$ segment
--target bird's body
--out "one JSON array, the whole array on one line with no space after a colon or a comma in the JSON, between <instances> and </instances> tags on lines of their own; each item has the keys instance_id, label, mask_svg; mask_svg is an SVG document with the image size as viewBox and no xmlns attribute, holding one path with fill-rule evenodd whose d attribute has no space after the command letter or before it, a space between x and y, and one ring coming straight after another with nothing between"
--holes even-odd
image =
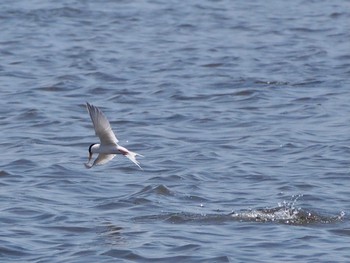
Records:
<instances>
[{"instance_id":1,"label":"bird's body","mask_svg":"<svg viewBox=\"0 0 350 263\"><path fill-rule=\"evenodd\" d=\"M87 104L87 108L94 126L95 131L100 140L100 144L91 144L89 148L89 158L88 163L84 165L88 168L90 168L95 165L101 165L106 163L114 158L116 154L121 154L125 156L131 160L135 164L140 168L139 162L136 160L136 156L143 156L139 154L131 151L118 144L118 140L112 130L109 122L105 116L100 109L88 103ZM89 163L94 153L98 153L99 155L92 164Z\"/></svg>"}]
</instances>

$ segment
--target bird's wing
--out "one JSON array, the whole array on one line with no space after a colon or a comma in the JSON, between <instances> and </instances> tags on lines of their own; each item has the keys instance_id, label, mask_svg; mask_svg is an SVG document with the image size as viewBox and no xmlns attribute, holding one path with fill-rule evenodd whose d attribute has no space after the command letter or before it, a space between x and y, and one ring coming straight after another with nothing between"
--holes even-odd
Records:
<instances>
[{"instance_id":1,"label":"bird's wing","mask_svg":"<svg viewBox=\"0 0 350 263\"><path fill-rule=\"evenodd\" d=\"M111 128L110 124L108 120L101 110L95 106L88 103L86 103L88 111L92 120L96 135L98 136L102 144L106 145L110 144L115 145L119 142L115 135Z\"/></svg>"},{"instance_id":2,"label":"bird's wing","mask_svg":"<svg viewBox=\"0 0 350 263\"><path fill-rule=\"evenodd\" d=\"M115 156L115 154L101 154L101 152L95 160L93 164L94 165L101 165L106 163L113 159Z\"/></svg>"}]
</instances>

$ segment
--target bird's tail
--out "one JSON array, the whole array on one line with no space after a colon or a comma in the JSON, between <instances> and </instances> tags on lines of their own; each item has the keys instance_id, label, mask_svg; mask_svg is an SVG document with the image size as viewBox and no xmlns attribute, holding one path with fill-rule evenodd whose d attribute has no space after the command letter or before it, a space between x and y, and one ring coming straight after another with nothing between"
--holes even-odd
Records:
<instances>
[{"instance_id":1,"label":"bird's tail","mask_svg":"<svg viewBox=\"0 0 350 263\"><path fill-rule=\"evenodd\" d=\"M140 165L139 161L136 160L136 156L144 157L143 155L133 152L129 150L128 151L126 154L123 154L135 164L142 170L143 170L141 166Z\"/></svg>"}]
</instances>

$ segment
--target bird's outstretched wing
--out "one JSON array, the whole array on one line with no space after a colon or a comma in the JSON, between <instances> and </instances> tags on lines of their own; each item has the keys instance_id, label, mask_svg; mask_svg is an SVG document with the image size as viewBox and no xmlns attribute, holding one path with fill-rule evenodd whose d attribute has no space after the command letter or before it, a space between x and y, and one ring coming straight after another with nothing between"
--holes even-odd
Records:
<instances>
[{"instance_id":1,"label":"bird's outstretched wing","mask_svg":"<svg viewBox=\"0 0 350 263\"><path fill-rule=\"evenodd\" d=\"M89 169L90 168L91 168L96 165L100 165L104 164L108 162L114 158L116 154L99 154L98 156L92 164L88 162L88 163L85 164L85 167Z\"/></svg>"},{"instance_id":2,"label":"bird's outstretched wing","mask_svg":"<svg viewBox=\"0 0 350 263\"><path fill-rule=\"evenodd\" d=\"M88 111L90 115L95 131L96 134L99 138L102 145L115 145L119 142L115 135L111 128L110 124L108 120L101 110L95 106L88 103L86 103Z\"/></svg>"},{"instance_id":3,"label":"bird's outstretched wing","mask_svg":"<svg viewBox=\"0 0 350 263\"><path fill-rule=\"evenodd\" d=\"M115 156L115 154L102 154L100 153L93 163L94 164L86 164L84 165L88 168L91 168L92 166L105 164L106 163L113 159Z\"/></svg>"}]
</instances>

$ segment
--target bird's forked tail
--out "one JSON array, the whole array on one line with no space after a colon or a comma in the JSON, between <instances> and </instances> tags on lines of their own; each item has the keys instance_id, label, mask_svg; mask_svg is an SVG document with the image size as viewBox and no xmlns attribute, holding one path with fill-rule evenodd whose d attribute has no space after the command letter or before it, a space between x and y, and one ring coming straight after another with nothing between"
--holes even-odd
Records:
<instances>
[{"instance_id":1,"label":"bird's forked tail","mask_svg":"<svg viewBox=\"0 0 350 263\"><path fill-rule=\"evenodd\" d=\"M127 153L123 154L135 164L142 170L143 170L141 166L140 165L139 161L137 161L136 156L144 157L143 155L133 152L129 150L128 149Z\"/></svg>"}]
</instances>

